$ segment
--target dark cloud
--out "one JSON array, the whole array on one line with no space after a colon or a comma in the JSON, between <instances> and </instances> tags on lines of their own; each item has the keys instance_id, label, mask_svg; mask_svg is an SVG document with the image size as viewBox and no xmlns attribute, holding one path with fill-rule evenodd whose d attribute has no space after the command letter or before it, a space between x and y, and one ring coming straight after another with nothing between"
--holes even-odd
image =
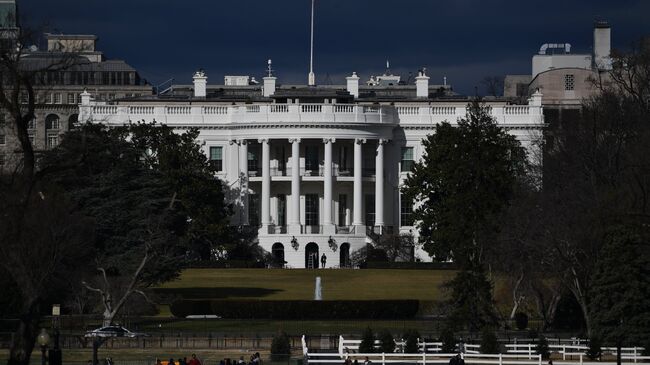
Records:
<instances>
[{"instance_id":1,"label":"dark cloud","mask_svg":"<svg viewBox=\"0 0 650 365\"><path fill-rule=\"evenodd\" d=\"M646 0L552 0L546 1L496 0L317 0L316 71L321 80L328 74L335 83L343 83L342 76L355 71L365 76L382 72L387 58L396 69L405 74L426 65L435 81L446 75L457 90L469 94L484 76L530 72L530 59L543 42L570 42L576 51L590 52L592 40L592 23L595 18L605 19L611 22L614 47L623 48L642 35L650 34L650 23L646 20L650 11L650 2ZM205 68L213 82L221 81L223 74L246 74L261 77L269 57L283 83L305 82L308 64L309 20L310 0L28 0L21 3L21 9L34 24L48 23L52 30L68 33L90 33L100 36L100 47L109 57L125 59L153 82L161 82L172 77L181 82L189 82L192 72L199 68Z\"/></svg>"}]
</instances>

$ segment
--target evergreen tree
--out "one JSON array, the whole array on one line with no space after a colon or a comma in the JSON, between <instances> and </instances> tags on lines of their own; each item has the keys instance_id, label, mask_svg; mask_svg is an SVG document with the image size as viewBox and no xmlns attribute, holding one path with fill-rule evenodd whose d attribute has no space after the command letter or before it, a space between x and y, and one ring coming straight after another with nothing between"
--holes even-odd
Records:
<instances>
[{"instance_id":1,"label":"evergreen tree","mask_svg":"<svg viewBox=\"0 0 650 365\"><path fill-rule=\"evenodd\" d=\"M285 361L289 359L291 354L291 349L290 340L288 336L285 332L280 332L273 337L271 347L271 355L272 361Z\"/></svg>"},{"instance_id":2,"label":"evergreen tree","mask_svg":"<svg viewBox=\"0 0 650 365\"><path fill-rule=\"evenodd\" d=\"M465 326L471 331L475 331L486 326L494 326L497 322L497 317L494 309L494 305L492 295L492 285L487 279L483 270L478 268L475 270L463 270L458 273L455 278L445 284L446 289L451 291L450 311L448 320L458 326Z\"/></svg>"},{"instance_id":3,"label":"evergreen tree","mask_svg":"<svg viewBox=\"0 0 650 365\"><path fill-rule=\"evenodd\" d=\"M395 352L395 342L393 337L389 330L386 329L381 331L379 335L380 347L380 352L387 353L391 353Z\"/></svg>"},{"instance_id":4,"label":"evergreen tree","mask_svg":"<svg viewBox=\"0 0 650 365\"><path fill-rule=\"evenodd\" d=\"M375 337L374 333L370 327L367 327L364 331L362 335L362 339L361 342L359 346L359 352L362 353L372 353L376 352L375 347Z\"/></svg>"},{"instance_id":5,"label":"evergreen tree","mask_svg":"<svg viewBox=\"0 0 650 365\"><path fill-rule=\"evenodd\" d=\"M615 345L640 346L646 339L650 338L650 242L647 228L634 225L628 225L616 228L609 233L597 263L590 290L591 297L590 310L595 335L605 343Z\"/></svg>"},{"instance_id":6,"label":"evergreen tree","mask_svg":"<svg viewBox=\"0 0 650 365\"><path fill-rule=\"evenodd\" d=\"M485 326L482 331L480 347L480 352L484 354L496 354L500 353L500 348L496 334L494 330L490 327Z\"/></svg>"},{"instance_id":7,"label":"evergreen tree","mask_svg":"<svg viewBox=\"0 0 650 365\"><path fill-rule=\"evenodd\" d=\"M420 232L420 241L427 252L438 261L446 261L451 259L462 267L471 269L482 266L484 257L499 229L499 215L512 197L517 183L525 177L527 172L526 152L514 136L510 135L495 122L488 107L475 100L468 107L467 117L459 121L457 127L445 122L436 126L436 132L423 141L425 151L422 161L415 164L403 190L406 199L421 202L413 212Z\"/></svg>"},{"instance_id":8,"label":"evergreen tree","mask_svg":"<svg viewBox=\"0 0 650 365\"><path fill-rule=\"evenodd\" d=\"M420 350L418 340L419 342L420 334L415 330L409 330L405 335L405 353L412 353L410 354L418 353Z\"/></svg>"},{"instance_id":9,"label":"evergreen tree","mask_svg":"<svg viewBox=\"0 0 650 365\"><path fill-rule=\"evenodd\" d=\"M456 351L457 340L451 327L446 327L442 332L439 341L442 342L442 347L441 351L446 354L453 353Z\"/></svg>"}]
</instances>

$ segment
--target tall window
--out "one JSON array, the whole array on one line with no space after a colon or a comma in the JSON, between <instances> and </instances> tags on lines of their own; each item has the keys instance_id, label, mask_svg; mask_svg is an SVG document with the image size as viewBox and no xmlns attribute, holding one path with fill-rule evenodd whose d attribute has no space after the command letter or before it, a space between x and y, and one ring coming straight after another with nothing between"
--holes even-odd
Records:
<instances>
[{"instance_id":1,"label":"tall window","mask_svg":"<svg viewBox=\"0 0 650 365\"><path fill-rule=\"evenodd\" d=\"M305 169L308 171L318 171L319 167L319 151L318 146L305 146Z\"/></svg>"},{"instance_id":2,"label":"tall window","mask_svg":"<svg viewBox=\"0 0 650 365\"><path fill-rule=\"evenodd\" d=\"M566 75L565 76L565 91L571 91L575 89L575 76L572 74L568 74Z\"/></svg>"},{"instance_id":3,"label":"tall window","mask_svg":"<svg viewBox=\"0 0 650 365\"><path fill-rule=\"evenodd\" d=\"M375 224L375 196L373 195L366 195L366 208L366 225L369 226L374 226Z\"/></svg>"},{"instance_id":4,"label":"tall window","mask_svg":"<svg viewBox=\"0 0 650 365\"><path fill-rule=\"evenodd\" d=\"M55 93L54 96L54 103L57 104L61 104L62 102L62 94L60 93Z\"/></svg>"},{"instance_id":5,"label":"tall window","mask_svg":"<svg viewBox=\"0 0 650 365\"><path fill-rule=\"evenodd\" d=\"M338 210L338 225L341 226L346 226L347 210L347 195L343 194L341 194L340 193L338 203L339 201Z\"/></svg>"},{"instance_id":6,"label":"tall window","mask_svg":"<svg viewBox=\"0 0 650 365\"><path fill-rule=\"evenodd\" d=\"M258 194L250 194L249 197L248 213L249 217L249 224L252 226L260 226L260 198Z\"/></svg>"},{"instance_id":7,"label":"tall window","mask_svg":"<svg viewBox=\"0 0 650 365\"><path fill-rule=\"evenodd\" d=\"M217 171L222 171L223 169L223 147L210 147L210 162Z\"/></svg>"},{"instance_id":8,"label":"tall window","mask_svg":"<svg viewBox=\"0 0 650 365\"><path fill-rule=\"evenodd\" d=\"M287 206L286 201L286 195L282 194L277 196L277 200L278 202L277 206L278 212L278 218L277 225L280 226L286 226L286 210Z\"/></svg>"},{"instance_id":9,"label":"tall window","mask_svg":"<svg viewBox=\"0 0 650 365\"><path fill-rule=\"evenodd\" d=\"M341 146L339 152L339 170L342 171L347 171L348 169L348 164L347 160L348 156L348 146Z\"/></svg>"},{"instance_id":10,"label":"tall window","mask_svg":"<svg viewBox=\"0 0 650 365\"><path fill-rule=\"evenodd\" d=\"M67 103L70 104L76 104L76 94L74 93L68 93L67 98Z\"/></svg>"},{"instance_id":11,"label":"tall window","mask_svg":"<svg viewBox=\"0 0 650 365\"><path fill-rule=\"evenodd\" d=\"M278 171L284 175L286 172L286 168L287 158L286 153L285 146L278 146L276 150L276 153L278 161Z\"/></svg>"},{"instance_id":12,"label":"tall window","mask_svg":"<svg viewBox=\"0 0 650 365\"><path fill-rule=\"evenodd\" d=\"M413 147L404 147L401 151L402 156L401 159L401 171L404 172L408 172L412 171L413 166L414 162L414 158Z\"/></svg>"},{"instance_id":13,"label":"tall window","mask_svg":"<svg viewBox=\"0 0 650 365\"><path fill-rule=\"evenodd\" d=\"M252 176L256 176L257 174L259 165L258 162L259 151L256 145L249 145L248 152L248 170L250 175Z\"/></svg>"},{"instance_id":14,"label":"tall window","mask_svg":"<svg viewBox=\"0 0 650 365\"><path fill-rule=\"evenodd\" d=\"M51 149L57 146L58 144L58 136L54 135L51 135L47 137L47 148L50 149Z\"/></svg>"},{"instance_id":15,"label":"tall window","mask_svg":"<svg viewBox=\"0 0 650 365\"><path fill-rule=\"evenodd\" d=\"M402 195L401 197L400 210L400 218L401 226L413 226L414 222L413 217L413 202Z\"/></svg>"},{"instance_id":16,"label":"tall window","mask_svg":"<svg viewBox=\"0 0 650 365\"><path fill-rule=\"evenodd\" d=\"M320 226L319 213L319 198L318 194L305 194L305 224L308 226Z\"/></svg>"}]
</instances>

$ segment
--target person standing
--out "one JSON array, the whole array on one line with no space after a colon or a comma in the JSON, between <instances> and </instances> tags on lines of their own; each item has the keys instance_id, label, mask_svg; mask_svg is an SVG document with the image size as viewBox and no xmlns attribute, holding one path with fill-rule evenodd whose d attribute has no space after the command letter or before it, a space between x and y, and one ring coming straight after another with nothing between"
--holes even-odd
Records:
<instances>
[{"instance_id":1,"label":"person standing","mask_svg":"<svg viewBox=\"0 0 650 365\"><path fill-rule=\"evenodd\" d=\"M321 257L321 268L326 268L326 266L327 258L325 254L323 253Z\"/></svg>"}]
</instances>

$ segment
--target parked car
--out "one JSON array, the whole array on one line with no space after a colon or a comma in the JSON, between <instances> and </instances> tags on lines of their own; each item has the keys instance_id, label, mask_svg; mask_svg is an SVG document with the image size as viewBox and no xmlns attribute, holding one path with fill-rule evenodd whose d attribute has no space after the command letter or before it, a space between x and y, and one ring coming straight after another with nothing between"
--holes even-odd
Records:
<instances>
[{"instance_id":1,"label":"parked car","mask_svg":"<svg viewBox=\"0 0 650 365\"><path fill-rule=\"evenodd\" d=\"M140 333L133 332L121 326L114 325L112 326L106 326L93 330L85 332L85 337L125 337L129 338L142 337L150 336L148 334Z\"/></svg>"}]
</instances>

